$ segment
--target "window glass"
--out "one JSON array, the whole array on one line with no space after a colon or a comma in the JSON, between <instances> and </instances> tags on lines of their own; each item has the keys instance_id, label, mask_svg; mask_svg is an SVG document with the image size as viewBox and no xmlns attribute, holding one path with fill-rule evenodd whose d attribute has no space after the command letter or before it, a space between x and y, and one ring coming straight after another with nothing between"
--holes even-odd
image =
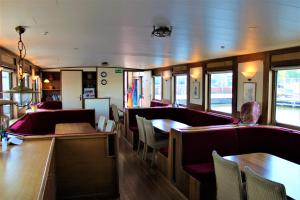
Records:
<instances>
[{"instance_id":1,"label":"window glass","mask_svg":"<svg viewBox=\"0 0 300 200\"><path fill-rule=\"evenodd\" d=\"M175 92L176 90L176 95L175 100L176 98L176 103L179 104L186 105L187 103L187 75L176 75L176 82L175 86L176 86Z\"/></svg>"},{"instance_id":2,"label":"window glass","mask_svg":"<svg viewBox=\"0 0 300 200\"><path fill-rule=\"evenodd\" d=\"M232 72L224 72L222 73L212 73L210 76L210 109L213 110L227 113L231 113L232 111Z\"/></svg>"},{"instance_id":3,"label":"window glass","mask_svg":"<svg viewBox=\"0 0 300 200\"><path fill-rule=\"evenodd\" d=\"M11 86L12 83L10 82L12 81L11 78L11 72L3 71L2 72L2 91L5 91L10 90ZM10 105L3 105L3 114L9 117L10 118L12 118L12 106ZM6 100L11 100L12 98L11 99L11 94L7 93L3 93L2 96L3 94L3 99Z\"/></svg>"},{"instance_id":4,"label":"window glass","mask_svg":"<svg viewBox=\"0 0 300 200\"><path fill-rule=\"evenodd\" d=\"M161 76L154 76L154 99L159 100L163 99L162 98L162 87Z\"/></svg>"},{"instance_id":5,"label":"window glass","mask_svg":"<svg viewBox=\"0 0 300 200\"><path fill-rule=\"evenodd\" d=\"M280 123L297 126L300 126L300 69L289 69L285 70L278 70L276 74L276 81L277 79L276 88L276 113L275 120Z\"/></svg>"}]
</instances>

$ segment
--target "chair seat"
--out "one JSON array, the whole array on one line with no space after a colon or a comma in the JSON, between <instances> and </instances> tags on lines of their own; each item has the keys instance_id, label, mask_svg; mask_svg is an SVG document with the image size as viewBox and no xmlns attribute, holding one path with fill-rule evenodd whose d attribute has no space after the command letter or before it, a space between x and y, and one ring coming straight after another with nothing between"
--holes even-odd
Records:
<instances>
[{"instance_id":1,"label":"chair seat","mask_svg":"<svg viewBox=\"0 0 300 200\"><path fill-rule=\"evenodd\" d=\"M194 164L184 166L184 170L188 173L195 178L200 181L203 180L210 180L215 178L214 169L214 164L211 162L208 163Z\"/></svg>"}]
</instances>

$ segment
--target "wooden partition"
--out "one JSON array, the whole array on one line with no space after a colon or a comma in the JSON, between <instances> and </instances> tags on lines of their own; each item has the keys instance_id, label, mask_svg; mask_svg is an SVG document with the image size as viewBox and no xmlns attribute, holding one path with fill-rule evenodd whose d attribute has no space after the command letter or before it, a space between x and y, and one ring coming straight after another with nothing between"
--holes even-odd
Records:
<instances>
[{"instance_id":1,"label":"wooden partition","mask_svg":"<svg viewBox=\"0 0 300 200\"><path fill-rule=\"evenodd\" d=\"M1 152L0 163L1 166L0 171L1 176L5 177L0 185L0 199L45 199L49 200L62 199L115 199L119 197L117 162L117 146L115 134L99 133L83 134L52 136L36 136L24 137L24 142L20 145L10 146L6 152Z\"/></svg>"},{"instance_id":2,"label":"wooden partition","mask_svg":"<svg viewBox=\"0 0 300 200\"><path fill-rule=\"evenodd\" d=\"M109 144L107 136L98 136L100 135L92 137L88 136L60 137L56 139L55 149L56 153L55 155L56 159L56 181L57 195L58 199L92 197L101 199L110 198L116 198L118 195L118 182L117 169L115 155L110 152L108 144Z\"/></svg>"}]
</instances>

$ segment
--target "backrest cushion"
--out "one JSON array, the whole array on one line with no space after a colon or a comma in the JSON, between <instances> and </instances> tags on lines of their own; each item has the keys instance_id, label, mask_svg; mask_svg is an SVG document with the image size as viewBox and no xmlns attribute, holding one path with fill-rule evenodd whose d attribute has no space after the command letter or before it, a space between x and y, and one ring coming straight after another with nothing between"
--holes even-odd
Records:
<instances>
[{"instance_id":1,"label":"backrest cushion","mask_svg":"<svg viewBox=\"0 0 300 200\"><path fill-rule=\"evenodd\" d=\"M238 142L236 131L234 128L226 128L228 129L209 130L201 132L202 131L196 132L190 132L182 133L182 159L183 165L191 164L208 162L212 162L212 151L215 150L221 155L224 156L229 155L233 155L238 153L238 146L237 142Z\"/></svg>"}]
</instances>

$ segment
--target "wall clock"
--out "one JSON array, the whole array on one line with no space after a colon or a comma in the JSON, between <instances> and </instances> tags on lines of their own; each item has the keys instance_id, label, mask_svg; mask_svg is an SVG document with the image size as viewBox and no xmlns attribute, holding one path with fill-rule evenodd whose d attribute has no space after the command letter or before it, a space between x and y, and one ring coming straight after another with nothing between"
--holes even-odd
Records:
<instances>
[{"instance_id":1,"label":"wall clock","mask_svg":"<svg viewBox=\"0 0 300 200\"><path fill-rule=\"evenodd\" d=\"M102 85L106 85L107 84L107 80L106 79L102 79L101 82Z\"/></svg>"},{"instance_id":2,"label":"wall clock","mask_svg":"<svg viewBox=\"0 0 300 200\"><path fill-rule=\"evenodd\" d=\"M107 76L107 72L103 71L102 71L100 75L102 76L100 77L104 77L103 78Z\"/></svg>"}]
</instances>

